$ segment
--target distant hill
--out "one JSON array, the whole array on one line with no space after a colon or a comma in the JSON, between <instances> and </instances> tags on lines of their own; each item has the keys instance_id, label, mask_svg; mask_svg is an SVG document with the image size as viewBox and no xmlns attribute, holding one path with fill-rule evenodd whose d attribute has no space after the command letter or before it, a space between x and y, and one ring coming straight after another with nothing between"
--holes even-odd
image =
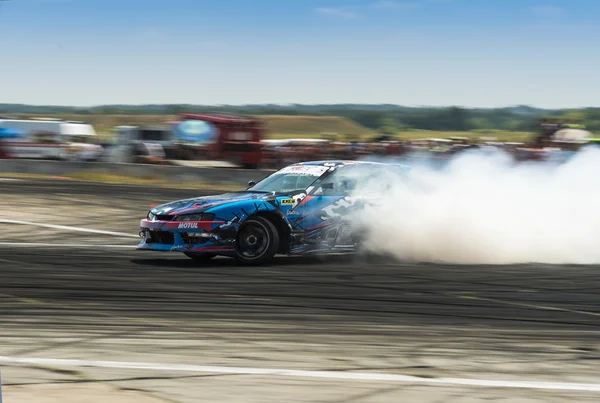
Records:
<instances>
[{"instance_id":1,"label":"distant hill","mask_svg":"<svg viewBox=\"0 0 600 403\"><path fill-rule=\"evenodd\" d=\"M172 118L181 113L222 112L249 115L269 116L274 132L282 134L311 134L329 131L351 134L360 134L364 132L384 132L392 134L407 130L453 131L496 130L519 132L528 132L537 130L539 119L543 117L554 117L570 119L586 125L591 131L600 131L600 108L589 108L552 110L523 105L495 108L429 107L409 107L398 105L382 104L378 105L358 104L305 105L301 104L283 105L266 104L244 105L106 105L86 108L63 106L44 106L13 104L0 104L0 115L19 114L69 116L73 119L86 120L92 123L101 131L119 124L138 122L146 124L158 122L167 117ZM292 119L287 121L284 117L301 117L302 122ZM308 116L322 119L307 119Z\"/></svg>"},{"instance_id":2,"label":"distant hill","mask_svg":"<svg viewBox=\"0 0 600 403\"><path fill-rule=\"evenodd\" d=\"M275 104L222 105L165 104L131 105L102 105L90 107L57 106L45 105L10 104L0 104L0 114L24 113L29 114L53 114L60 113L89 114L133 114L164 115L177 114L183 112L195 113L216 111L257 115L267 114L272 115L326 115L330 111L369 111L392 112L414 112L444 109L444 107L432 107L426 106L412 107L390 104L316 104L312 105L298 104L279 105ZM531 114L551 114L562 110L556 110L539 108L523 105L504 107L505 108L463 108L474 111L503 111L512 113Z\"/></svg>"}]
</instances>

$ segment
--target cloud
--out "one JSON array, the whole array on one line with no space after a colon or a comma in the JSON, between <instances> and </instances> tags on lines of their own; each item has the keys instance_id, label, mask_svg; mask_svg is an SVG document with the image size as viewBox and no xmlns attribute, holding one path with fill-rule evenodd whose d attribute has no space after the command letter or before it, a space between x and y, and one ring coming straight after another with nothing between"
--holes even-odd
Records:
<instances>
[{"instance_id":1,"label":"cloud","mask_svg":"<svg viewBox=\"0 0 600 403\"><path fill-rule=\"evenodd\" d=\"M532 11L536 16L544 18L550 18L559 17L564 14L564 9L556 6L550 5L543 5L532 8Z\"/></svg>"},{"instance_id":2,"label":"cloud","mask_svg":"<svg viewBox=\"0 0 600 403\"><path fill-rule=\"evenodd\" d=\"M317 8L316 7L315 12L322 15L325 15L337 17L350 19L358 17L358 13L350 11L340 8Z\"/></svg>"},{"instance_id":3,"label":"cloud","mask_svg":"<svg viewBox=\"0 0 600 403\"><path fill-rule=\"evenodd\" d=\"M382 9L401 9L412 8L417 6L417 3L411 2L400 1L390 0L382 0L372 4L372 7Z\"/></svg>"}]
</instances>

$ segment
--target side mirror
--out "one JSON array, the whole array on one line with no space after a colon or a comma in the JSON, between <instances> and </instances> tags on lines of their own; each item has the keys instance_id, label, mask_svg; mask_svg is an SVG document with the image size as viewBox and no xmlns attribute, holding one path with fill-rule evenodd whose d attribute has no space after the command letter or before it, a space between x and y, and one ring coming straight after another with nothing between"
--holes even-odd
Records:
<instances>
[{"instance_id":1,"label":"side mirror","mask_svg":"<svg viewBox=\"0 0 600 403\"><path fill-rule=\"evenodd\" d=\"M253 187L255 184L256 186L256 182L251 180L251 181L248 182L248 188Z\"/></svg>"},{"instance_id":2,"label":"side mirror","mask_svg":"<svg viewBox=\"0 0 600 403\"><path fill-rule=\"evenodd\" d=\"M334 187L334 186L333 182L328 182L330 183L324 183L321 187L324 189L333 189Z\"/></svg>"}]
</instances>

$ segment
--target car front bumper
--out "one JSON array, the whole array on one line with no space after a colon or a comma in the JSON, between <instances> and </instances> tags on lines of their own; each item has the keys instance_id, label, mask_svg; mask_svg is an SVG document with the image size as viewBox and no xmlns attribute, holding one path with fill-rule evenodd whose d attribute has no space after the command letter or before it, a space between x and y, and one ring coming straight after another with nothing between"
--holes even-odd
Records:
<instances>
[{"instance_id":1,"label":"car front bumper","mask_svg":"<svg viewBox=\"0 0 600 403\"><path fill-rule=\"evenodd\" d=\"M139 234L142 239L138 245L136 250L144 250L170 252L202 253L231 254L235 253L235 238L230 232L222 231L222 226L226 223L222 221L151 221L147 219L142 219L140 223L140 232Z\"/></svg>"}]
</instances>

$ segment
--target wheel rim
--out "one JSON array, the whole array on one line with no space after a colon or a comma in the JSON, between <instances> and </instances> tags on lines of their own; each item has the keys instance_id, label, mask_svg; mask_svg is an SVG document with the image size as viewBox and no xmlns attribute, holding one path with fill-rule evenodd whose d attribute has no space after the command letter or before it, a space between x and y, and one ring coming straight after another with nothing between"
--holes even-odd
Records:
<instances>
[{"instance_id":1,"label":"wheel rim","mask_svg":"<svg viewBox=\"0 0 600 403\"><path fill-rule=\"evenodd\" d=\"M264 254L268 248L269 242L269 235L267 229L261 225L254 223L245 226L241 229L238 235L238 245L240 254L245 257L250 259L254 258L258 258Z\"/></svg>"}]
</instances>

